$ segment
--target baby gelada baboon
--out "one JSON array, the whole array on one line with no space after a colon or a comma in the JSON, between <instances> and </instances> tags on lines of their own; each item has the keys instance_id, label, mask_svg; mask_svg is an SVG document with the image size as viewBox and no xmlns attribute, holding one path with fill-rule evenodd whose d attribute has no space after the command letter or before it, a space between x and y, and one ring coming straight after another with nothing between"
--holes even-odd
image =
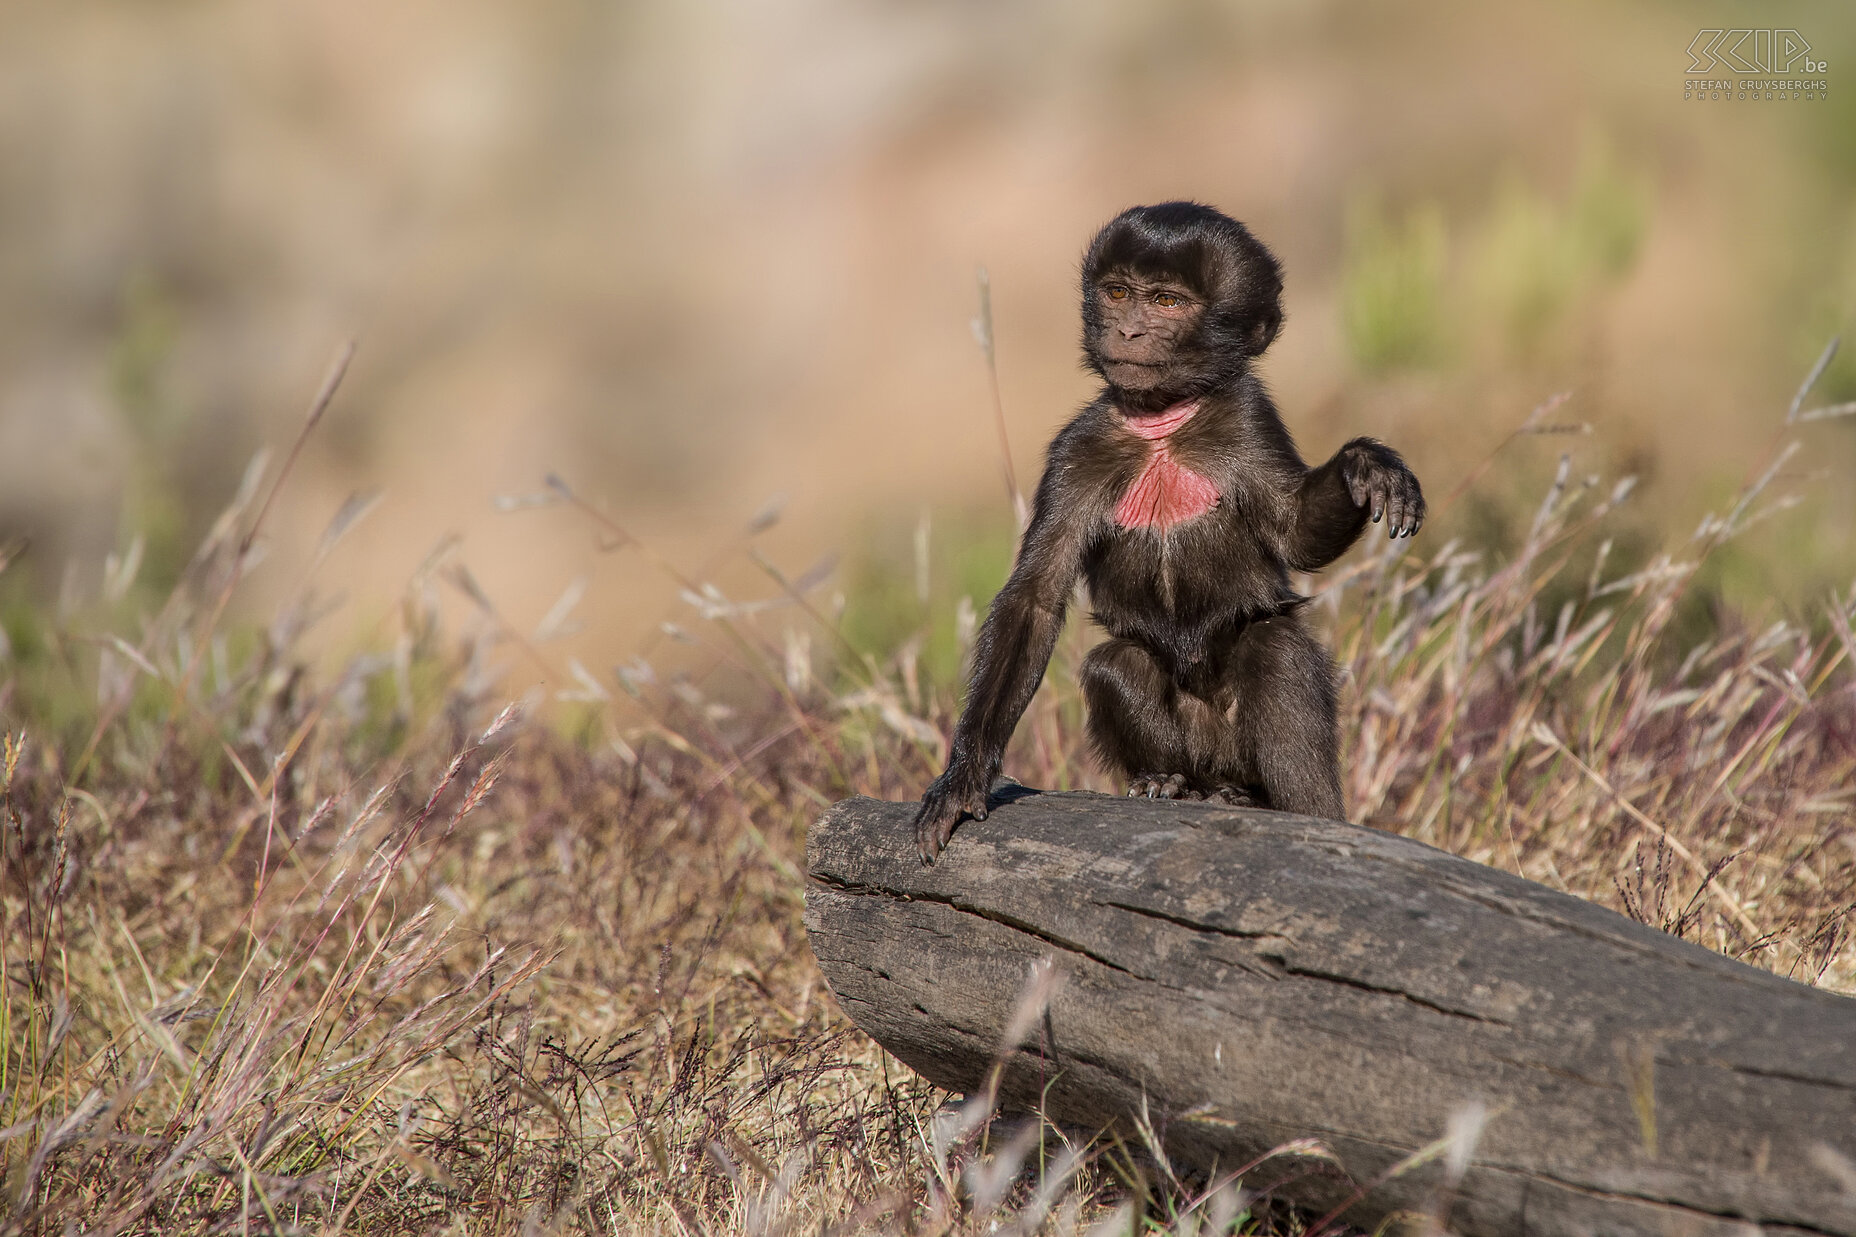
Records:
<instances>
[{"instance_id":1,"label":"baby gelada baboon","mask_svg":"<svg viewBox=\"0 0 1856 1237\"><path fill-rule=\"evenodd\" d=\"M1095 618L1108 633L1081 667L1090 741L1103 763L1128 779L1130 796L1218 799L1342 819L1334 664L1302 620L1289 573L1320 569L1348 550L1371 518L1395 537L1415 534L1426 514L1419 482L1395 451L1372 438L1355 438L1319 467L1307 466L1253 366L1281 327L1281 269L1273 254L1240 223L1204 204L1173 202L1127 210L1098 232L1083 259L1083 351L1103 390L1053 439L1014 569L978 633L967 701L954 734L949 765L925 792L915 823L922 860L933 863L964 814L982 820L1007 741L1043 676L1079 573L1086 580Z\"/></svg>"}]
</instances>

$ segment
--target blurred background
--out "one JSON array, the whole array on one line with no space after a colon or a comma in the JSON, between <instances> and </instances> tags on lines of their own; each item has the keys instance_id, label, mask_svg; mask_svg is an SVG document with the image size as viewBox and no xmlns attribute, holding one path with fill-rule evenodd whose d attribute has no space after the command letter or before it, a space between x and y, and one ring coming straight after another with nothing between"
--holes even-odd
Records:
<instances>
[{"instance_id":1,"label":"blurred background","mask_svg":"<svg viewBox=\"0 0 1856 1237\"><path fill-rule=\"evenodd\" d=\"M1264 368L1307 455L1370 431L1405 450L1441 512L1426 537L1501 546L1570 452L1574 477L1641 478L1621 539L1640 557L1737 489L1781 430L1790 397L1828 340L1856 320L1856 70L1856 11L1844 4L1149 2L793 2L357 0L9 0L0 23L0 543L25 547L0 587L0 608L88 603L140 542L137 590L162 596L262 445L286 450L333 355L354 337L354 366L269 518L254 606L301 588L329 519L358 491L381 500L315 571L315 586L349 602L320 627L326 649L369 643L435 554L461 564L514 628L531 629L584 580L572 655L595 667L627 658L676 607L679 584L581 511L498 500L546 492L550 472L667 561L739 598L776 591L739 549L746 528L777 500L759 551L791 577L838 555L818 594L849 593L854 630L914 622L909 608L991 592L1009 561L1012 533L987 356L974 337L982 267L989 275L999 403L1021 485L1034 483L1044 441L1093 391L1078 362L1075 289L1080 251L1095 227L1129 204L1192 196L1245 219L1286 263L1288 324ZM1855 572L1852 421L1817 426L1787 475L1805 501L1724 558L1711 584L1729 601L1808 607ZM1828 65L1826 97L1772 101L1684 98L1689 47L1702 27L1795 28ZM1584 432L1525 437L1476 471L1538 403L1571 392L1546 420ZM1855 348L1833 362L1810 402L1856 399Z\"/></svg>"}]
</instances>

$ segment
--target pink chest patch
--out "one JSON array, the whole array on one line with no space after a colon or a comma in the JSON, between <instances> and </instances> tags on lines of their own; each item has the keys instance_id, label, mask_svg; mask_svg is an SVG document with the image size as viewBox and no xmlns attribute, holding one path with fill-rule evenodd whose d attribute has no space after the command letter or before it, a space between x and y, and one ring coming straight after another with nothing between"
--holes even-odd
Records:
<instances>
[{"instance_id":1,"label":"pink chest patch","mask_svg":"<svg viewBox=\"0 0 1856 1237\"><path fill-rule=\"evenodd\" d=\"M1221 497L1215 485L1206 477L1174 459L1168 441L1171 435L1193 417L1200 407L1196 401L1177 405L1156 416L1124 416L1123 423L1129 431L1150 442L1147 460L1114 509L1115 522L1125 528L1154 528L1162 533L1209 512L1218 506Z\"/></svg>"}]
</instances>

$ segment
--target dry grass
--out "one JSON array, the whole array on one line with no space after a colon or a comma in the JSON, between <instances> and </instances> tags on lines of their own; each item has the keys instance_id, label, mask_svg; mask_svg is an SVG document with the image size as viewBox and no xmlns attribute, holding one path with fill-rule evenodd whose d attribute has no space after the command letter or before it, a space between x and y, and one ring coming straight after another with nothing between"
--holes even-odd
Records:
<instances>
[{"instance_id":1,"label":"dry grass","mask_svg":"<svg viewBox=\"0 0 1856 1237\"><path fill-rule=\"evenodd\" d=\"M822 988L800 928L802 831L821 806L852 792L911 797L937 769L955 701L949 685L923 683L913 641L878 658L847 654L803 582L769 571L772 606L734 604L692 578L682 633L714 653L724 691L633 662L615 679L552 663L564 610L532 636L511 631L462 566L439 557L414 581L397 636L322 683L297 670L292 643L316 606L307 596L262 632L219 633L264 511L255 472L176 592L134 635L81 617L46 629L51 651L0 673L0 721L7 725L0 847L0 1230L28 1232L515 1232L1058 1231L1306 1231L1309 1223L1223 1182L1176 1182L1138 1150L993 1122L986 1101L958 1109L851 1029ZM1524 541L1496 561L1458 548L1370 550L1325 583L1344 667L1351 796L1358 818L1545 881L1803 981L1856 989L1856 842L1852 833L1851 596L1802 626L1719 616L1706 639L1679 639L1706 556L1779 502L1763 465L1735 506L1678 551L1614 576L1598 548L1620 491L1559 478ZM1084 637L1072 632L1007 766L1030 783L1087 784L1072 674ZM549 664L565 699L501 710L488 661L496 648ZM484 620L476 638L447 646L429 604L439 579L470 596ZM556 481L544 497L623 531Z\"/></svg>"}]
</instances>

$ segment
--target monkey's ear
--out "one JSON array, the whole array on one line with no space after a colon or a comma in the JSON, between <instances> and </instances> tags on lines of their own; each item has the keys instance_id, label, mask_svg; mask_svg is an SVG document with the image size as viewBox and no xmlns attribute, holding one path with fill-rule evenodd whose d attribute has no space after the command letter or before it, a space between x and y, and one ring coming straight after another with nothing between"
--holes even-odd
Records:
<instances>
[{"instance_id":1,"label":"monkey's ear","mask_svg":"<svg viewBox=\"0 0 1856 1237\"><path fill-rule=\"evenodd\" d=\"M1279 308L1272 307L1257 318L1247 331L1245 342L1248 355L1253 356L1261 355L1272 343L1282 325L1282 314Z\"/></svg>"}]
</instances>

